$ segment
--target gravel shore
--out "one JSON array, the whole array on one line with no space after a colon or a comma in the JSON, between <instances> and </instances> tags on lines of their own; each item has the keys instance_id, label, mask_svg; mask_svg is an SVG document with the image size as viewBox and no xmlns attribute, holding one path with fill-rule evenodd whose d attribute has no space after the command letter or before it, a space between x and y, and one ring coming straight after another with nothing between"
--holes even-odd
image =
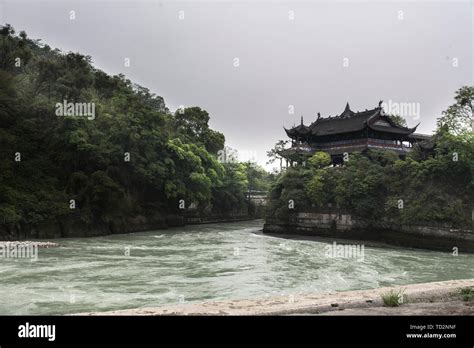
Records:
<instances>
[{"instance_id":1,"label":"gravel shore","mask_svg":"<svg viewBox=\"0 0 474 348\"><path fill-rule=\"evenodd\" d=\"M386 287L374 289L321 294L292 295L285 297L279 297L222 301L173 305L154 308L142 308L92 313L84 313L79 315L474 315L474 300L465 301L461 294L461 289L469 288L474 289L474 279L466 279L426 283L392 287ZM392 291L398 292L402 290L406 301L397 307L385 307L381 296Z\"/></svg>"}]
</instances>

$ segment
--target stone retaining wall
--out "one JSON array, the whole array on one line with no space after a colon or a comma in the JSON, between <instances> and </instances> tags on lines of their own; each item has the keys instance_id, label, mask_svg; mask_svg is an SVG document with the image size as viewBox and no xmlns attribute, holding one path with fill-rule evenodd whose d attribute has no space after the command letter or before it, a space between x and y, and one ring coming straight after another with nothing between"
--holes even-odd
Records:
<instances>
[{"instance_id":1,"label":"stone retaining wall","mask_svg":"<svg viewBox=\"0 0 474 348\"><path fill-rule=\"evenodd\" d=\"M381 221L369 224L355 219L349 214L301 212L285 221L274 219L267 219L262 232L275 234L316 236L332 238L353 239L382 242L399 246L440 250L451 252L474 252L474 234L472 230L455 229L444 227L399 225L388 221Z\"/></svg>"}]
</instances>

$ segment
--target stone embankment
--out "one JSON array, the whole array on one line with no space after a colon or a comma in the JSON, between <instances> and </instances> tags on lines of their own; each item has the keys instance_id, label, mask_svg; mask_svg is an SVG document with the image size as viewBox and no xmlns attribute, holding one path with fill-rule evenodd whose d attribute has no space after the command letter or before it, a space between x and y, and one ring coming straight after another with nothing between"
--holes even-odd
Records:
<instances>
[{"instance_id":1,"label":"stone embankment","mask_svg":"<svg viewBox=\"0 0 474 348\"><path fill-rule=\"evenodd\" d=\"M267 218L263 229L264 233L279 235L288 237L295 236L305 236L348 239L362 241L375 241L397 246L461 253L465 252L474 253L474 230L456 229L440 226L412 226L396 224L389 221L381 221L369 223L357 220L349 214L304 212L299 212L285 221Z\"/></svg>"},{"instance_id":2,"label":"stone embankment","mask_svg":"<svg viewBox=\"0 0 474 348\"><path fill-rule=\"evenodd\" d=\"M85 313L81 315L347 315L474 315L474 302L471 297L467 300L460 291L468 289L474 290L474 278L464 280L455 280L390 287L384 287L375 289L318 294L292 295L277 297L254 299L247 299L173 305L154 308L139 308L97 313ZM392 292L403 293L404 302L399 307L385 307L381 296Z\"/></svg>"}]
</instances>

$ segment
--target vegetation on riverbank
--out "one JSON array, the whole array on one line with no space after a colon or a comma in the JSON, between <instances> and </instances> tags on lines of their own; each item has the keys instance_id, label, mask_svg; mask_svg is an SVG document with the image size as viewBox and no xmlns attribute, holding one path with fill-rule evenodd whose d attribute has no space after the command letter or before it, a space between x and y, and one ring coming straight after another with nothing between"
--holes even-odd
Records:
<instances>
[{"instance_id":1,"label":"vegetation on riverbank","mask_svg":"<svg viewBox=\"0 0 474 348\"><path fill-rule=\"evenodd\" d=\"M473 301L474 299L474 288L473 288L465 287L467 288L463 288L460 290L460 294L461 294L464 301Z\"/></svg>"},{"instance_id":2,"label":"vegetation on riverbank","mask_svg":"<svg viewBox=\"0 0 474 348\"><path fill-rule=\"evenodd\" d=\"M133 83L123 75L111 76L93 66L91 57L75 53L64 53L30 38L23 32L16 35L13 28L7 25L0 28L0 142L1 146L0 177L0 234L31 226L76 218L86 226L103 225L107 227L111 223L132 223L130 219L142 217L165 224L168 219L182 214L184 209L191 207L200 214L223 216L248 213L249 204L245 194L250 190L267 190L270 175L254 164L221 159L225 143L225 136L209 127L210 114L198 107L186 108L171 114L162 97L154 94L146 88ZM58 114L58 104L68 104L92 106L94 112L84 117Z\"/></svg>"},{"instance_id":3,"label":"vegetation on riverbank","mask_svg":"<svg viewBox=\"0 0 474 348\"><path fill-rule=\"evenodd\" d=\"M391 152L370 151L365 154L351 154L343 167L329 167L329 156L324 153L316 153L306 166L292 167L274 177L253 163L239 163L226 147L224 135L209 127L210 114L198 107L184 108L173 113L168 110L163 99L146 88L133 83L123 75L111 76L93 66L91 57L75 53L64 53L29 38L22 32L17 35L11 26L0 27L0 235L45 224L58 223L60 229L66 228L64 221L77 220L86 226L102 225L109 232L121 231L118 225L129 225L146 220L161 226L178 222L184 211L191 207L195 215L221 217L243 215L255 212L245 195L250 191L266 191L271 187L268 216L285 221L298 211L333 210L351 212L355 217L371 222L383 219L402 224L444 225L455 228L471 228L474 196L474 138L471 126L474 87L464 87L455 93L456 102L440 117L434 137L434 155L427 157L417 148L403 160ZM84 117L58 115L57 105L68 103L94 104L94 116Z\"/></svg>"},{"instance_id":4,"label":"vegetation on riverbank","mask_svg":"<svg viewBox=\"0 0 474 348\"><path fill-rule=\"evenodd\" d=\"M463 87L456 92L454 104L446 110L438 120L438 125L433 137L434 145L434 152L428 156L417 147L404 159L400 159L396 153L388 151L369 151L363 154L359 153L350 154L349 159L342 167L330 167L330 156L322 152L316 153L305 166L290 167L279 176L270 192L269 216L285 222L298 211L341 211L349 213L358 219L374 223L383 220L406 225L439 225L456 228L472 228L471 212L473 208L474 196L474 134L472 130L473 114L474 87Z\"/></svg>"},{"instance_id":5,"label":"vegetation on riverbank","mask_svg":"<svg viewBox=\"0 0 474 348\"><path fill-rule=\"evenodd\" d=\"M380 295L383 302L384 306L391 307L397 307L404 303L406 301L403 289L399 289L395 290L392 290L386 293Z\"/></svg>"}]
</instances>

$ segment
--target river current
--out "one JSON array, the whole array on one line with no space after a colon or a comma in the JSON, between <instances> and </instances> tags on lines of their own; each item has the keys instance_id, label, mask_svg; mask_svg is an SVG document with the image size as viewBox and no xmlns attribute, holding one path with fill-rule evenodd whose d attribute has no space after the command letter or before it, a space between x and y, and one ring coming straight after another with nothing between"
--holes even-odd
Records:
<instances>
[{"instance_id":1,"label":"river current","mask_svg":"<svg viewBox=\"0 0 474 348\"><path fill-rule=\"evenodd\" d=\"M327 257L328 246L332 245L333 240L299 240L278 238L261 234L262 220L244 222L197 225L154 231L90 238L49 240L60 244L59 248L39 249L37 260L0 258L0 315L66 314L168 305L181 303L228 299L251 298L308 293L365 289L387 286L455 279L474 278L474 255L451 255L453 253L364 245L364 258Z\"/></svg>"}]
</instances>

